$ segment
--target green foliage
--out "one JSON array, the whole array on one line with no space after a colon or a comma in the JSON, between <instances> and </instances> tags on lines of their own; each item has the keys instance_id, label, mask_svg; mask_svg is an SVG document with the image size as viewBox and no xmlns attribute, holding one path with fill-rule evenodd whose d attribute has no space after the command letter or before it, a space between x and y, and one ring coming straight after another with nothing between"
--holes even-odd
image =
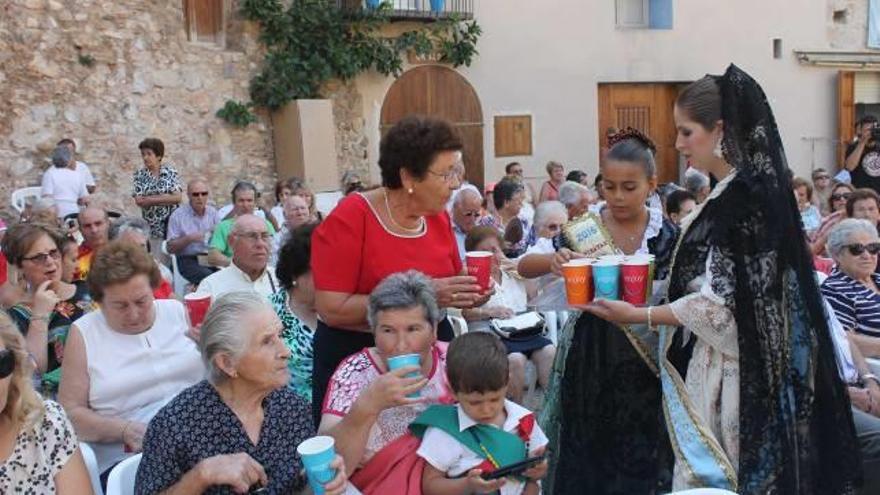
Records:
<instances>
[{"instance_id":1,"label":"green foliage","mask_svg":"<svg viewBox=\"0 0 880 495\"><path fill-rule=\"evenodd\" d=\"M256 116L249 110L251 105L230 99L221 109L216 112L216 116L226 121L235 126L244 127L257 121Z\"/></svg>"},{"instance_id":2,"label":"green foliage","mask_svg":"<svg viewBox=\"0 0 880 495\"><path fill-rule=\"evenodd\" d=\"M421 56L439 52L441 61L457 66L469 65L477 54L476 46L481 30L475 21L465 23L455 18L437 21L426 27L405 32L395 38L383 37L379 31L390 22L391 4L386 0L376 9L360 8L360 2L347 0L342 3L358 5L340 11L335 0L294 0L286 10L280 0L243 0L239 9L244 18L260 23L261 29L260 41L267 47L262 71L250 81L251 106L260 106L275 110L295 99L317 98L323 83L333 79L349 80L364 72L373 70L387 76L399 76L403 67L402 55L410 50ZM229 102L217 115L228 120L226 116L241 117L243 111L252 116L246 106L236 102Z\"/></svg>"},{"instance_id":3,"label":"green foliage","mask_svg":"<svg viewBox=\"0 0 880 495\"><path fill-rule=\"evenodd\" d=\"M88 54L84 54L80 53L77 57L78 63L86 67L90 68L94 66L96 61L94 57Z\"/></svg>"}]
</instances>

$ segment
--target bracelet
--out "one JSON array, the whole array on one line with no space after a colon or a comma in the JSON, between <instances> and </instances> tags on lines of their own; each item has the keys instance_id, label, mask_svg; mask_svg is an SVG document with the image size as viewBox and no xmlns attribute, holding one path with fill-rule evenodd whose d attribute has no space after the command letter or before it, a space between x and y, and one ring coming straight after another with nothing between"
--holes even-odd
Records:
<instances>
[{"instance_id":1,"label":"bracelet","mask_svg":"<svg viewBox=\"0 0 880 495\"><path fill-rule=\"evenodd\" d=\"M48 323L50 321L51 317L51 312L50 314L44 315L37 315L31 314L30 319L30 321L44 321Z\"/></svg>"},{"instance_id":2,"label":"bracelet","mask_svg":"<svg viewBox=\"0 0 880 495\"><path fill-rule=\"evenodd\" d=\"M652 306L648 306L647 311L647 325L649 330L653 330L652 317L652 311L653 307Z\"/></svg>"},{"instance_id":3,"label":"bracelet","mask_svg":"<svg viewBox=\"0 0 880 495\"><path fill-rule=\"evenodd\" d=\"M863 383L866 383L865 380L871 380L880 385L880 378L878 378L878 376L873 373L866 373L860 376L861 380L862 378Z\"/></svg>"}]
</instances>

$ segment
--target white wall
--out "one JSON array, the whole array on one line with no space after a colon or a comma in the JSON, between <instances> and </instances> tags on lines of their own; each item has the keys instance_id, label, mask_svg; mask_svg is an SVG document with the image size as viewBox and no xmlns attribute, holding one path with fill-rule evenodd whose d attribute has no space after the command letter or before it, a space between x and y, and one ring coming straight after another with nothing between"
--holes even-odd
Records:
<instances>
[{"instance_id":1,"label":"white wall","mask_svg":"<svg viewBox=\"0 0 880 495\"><path fill-rule=\"evenodd\" d=\"M598 140L597 84L604 82L674 82L695 80L706 73L721 73L731 61L750 73L762 84L774 109L792 168L799 174L808 175L812 162L826 168L833 164L837 122L836 99L836 70L800 65L791 51L797 49L814 50L828 48L828 7L824 0L676 0L673 30L619 30L614 27L614 0L482 0L477 3L475 17L485 31L478 44L479 55L471 67L459 69L475 88L483 105L486 180L497 180L510 158L494 158L493 115L525 112L533 115L534 156L522 158L528 176L544 176L544 164L551 158L594 174L597 170ZM394 80L366 75L357 81L364 103L373 164L377 159L379 114L384 96ZM783 59L772 58L772 38L783 38ZM812 153L809 137L821 137Z\"/></svg>"}]
</instances>

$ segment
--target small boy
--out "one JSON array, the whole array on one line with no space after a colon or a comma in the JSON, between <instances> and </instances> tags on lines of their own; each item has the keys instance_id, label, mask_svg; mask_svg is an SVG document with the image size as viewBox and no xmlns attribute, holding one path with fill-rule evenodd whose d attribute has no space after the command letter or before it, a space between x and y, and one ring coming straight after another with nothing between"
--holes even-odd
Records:
<instances>
[{"instance_id":1,"label":"small boy","mask_svg":"<svg viewBox=\"0 0 880 495\"><path fill-rule=\"evenodd\" d=\"M483 480L481 473L491 471L544 453L548 440L537 424L533 413L513 402L505 399L509 375L506 349L497 337L489 333L475 332L465 334L455 339L449 347L447 355L447 374L450 387L458 402L458 406L432 406L410 427L415 432L424 432L417 454L426 461L422 479L422 487L425 495L440 495L482 493L490 493L500 490L501 495L538 495L541 489L538 481L547 474L546 460L523 472L520 477L495 480Z\"/></svg>"}]
</instances>

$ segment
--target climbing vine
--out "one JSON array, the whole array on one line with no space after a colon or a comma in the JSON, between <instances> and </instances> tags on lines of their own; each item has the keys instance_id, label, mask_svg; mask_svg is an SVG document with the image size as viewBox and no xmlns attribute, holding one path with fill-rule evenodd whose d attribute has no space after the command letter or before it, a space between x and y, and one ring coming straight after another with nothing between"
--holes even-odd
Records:
<instances>
[{"instance_id":1,"label":"climbing vine","mask_svg":"<svg viewBox=\"0 0 880 495\"><path fill-rule=\"evenodd\" d=\"M249 108L262 107L275 110L296 99L317 98L324 82L336 79L349 80L366 71L376 71L387 76L399 76L403 67L403 55L410 51L421 57L438 56L439 61L456 66L469 66L477 54L476 44L482 30L476 21L463 21L457 18L441 19L419 28L406 31L394 37L384 36L381 30L390 23L391 5L387 0L374 9L363 7L356 1L357 8L339 8L340 4L353 3L349 0L294 0L286 9L280 0L242 0L240 12L244 18L260 23L260 41L267 49L261 70L250 82L250 103L229 102L216 115L235 125L244 126L255 120Z\"/></svg>"}]
</instances>

